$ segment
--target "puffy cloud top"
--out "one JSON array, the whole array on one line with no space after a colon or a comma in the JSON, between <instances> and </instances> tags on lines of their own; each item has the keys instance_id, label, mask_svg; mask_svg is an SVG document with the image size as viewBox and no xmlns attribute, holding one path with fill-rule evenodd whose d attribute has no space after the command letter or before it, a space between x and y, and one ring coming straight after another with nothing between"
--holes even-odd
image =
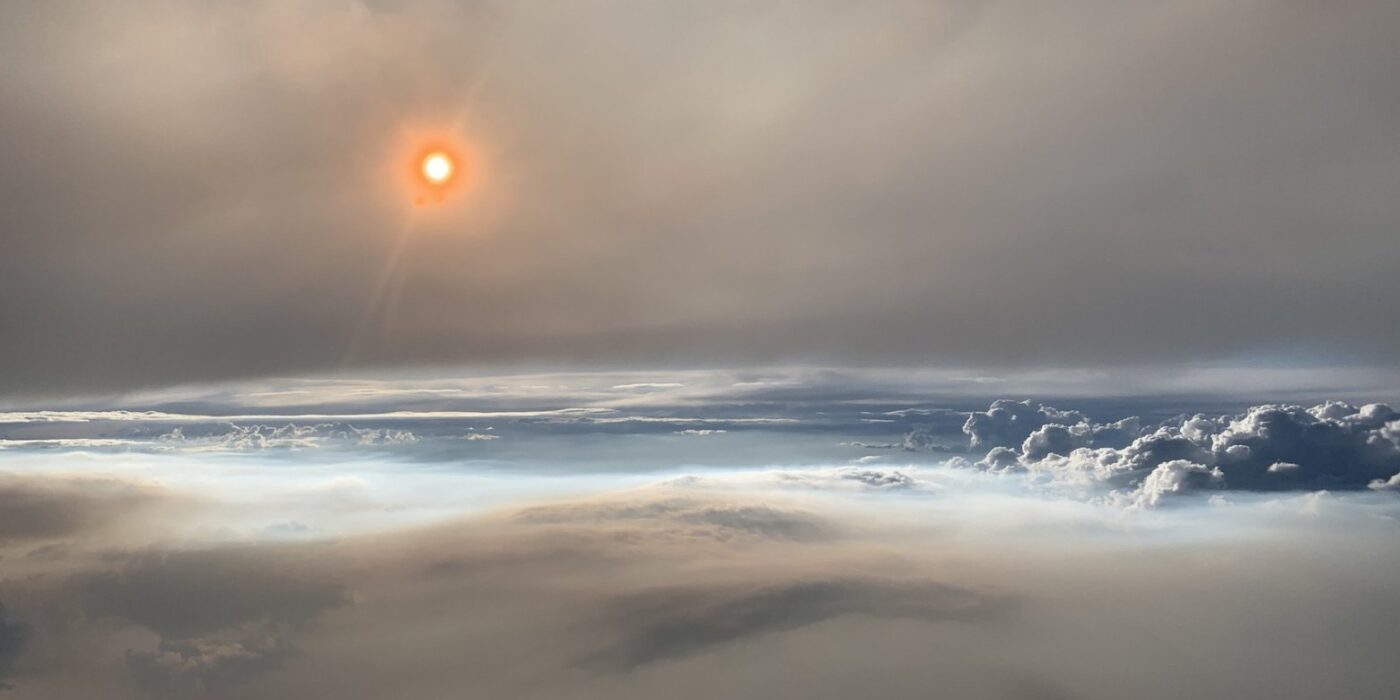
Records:
<instances>
[{"instance_id":1,"label":"puffy cloud top","mask_svg":"<svg viewBox=\"0 0 1400 700\"><path fill-rule=\"evenodd\" d=\"M1102 485L1119 490L1138 505L1157 505L1166 495L1210 487L1256 490L1329 489L1395 489L1400 479L1400 414L1384 403L1358 406L1332 400L1310 408L1290 405L1258 405L1239 415L1192 415L1145 428L1136 416L1108 423L1096 423L1081 413L1027 402L998 400L985 412L972 412L963 428L973 448L990 447L983 459L971 465L992 472L1024 471L1056 483Z\"/></svg>"},{"instance_id":2,"label":"puffy cloud top","mask_svg":"<svg viewBox=\"0 0 1400 700\"><path fill-rule=\"evenodd\" d=\"M968 435L974 448L1018 445L1032 432L1048 424L1075 425L1087 420L1082 414L1070 411L1063 411L1027 401L997 400L992 403L987 412L971 413L963 427L963 432Z\"/></svg>"}]
</instances>

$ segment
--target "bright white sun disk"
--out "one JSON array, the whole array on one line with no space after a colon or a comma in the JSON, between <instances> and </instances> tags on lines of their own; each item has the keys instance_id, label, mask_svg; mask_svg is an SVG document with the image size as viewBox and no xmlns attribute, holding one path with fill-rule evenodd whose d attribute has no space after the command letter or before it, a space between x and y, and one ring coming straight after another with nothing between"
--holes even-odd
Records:
<instances>
[{"instance_id":1,"label":"bright white sun disk","mask_svg":"<svg viewBox=\"0 0 1400 700\"><path fill-rule=\"evenodd\" d=\"M427 180L434 184L440 184L445 182L451 177L454 167L451 157L439 152L430 154L424 158L422 165L422 173Z\"/></svg>"}]
</instances>

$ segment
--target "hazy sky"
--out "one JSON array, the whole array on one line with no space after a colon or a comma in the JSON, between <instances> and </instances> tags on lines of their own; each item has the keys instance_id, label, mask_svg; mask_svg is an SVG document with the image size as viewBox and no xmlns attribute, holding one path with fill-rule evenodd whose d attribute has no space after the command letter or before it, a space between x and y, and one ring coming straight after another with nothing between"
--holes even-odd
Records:
<instances>
[{"instance_id":1,"label":"hazy sky","mask_svg":"<svg viewBox=\"0 0 1400 700\"><path fill-rule=\"evenodd\" d=\"M1018 700L1203 698L1395 700L1400 683L1400 313L1400 1L1260 1L438 0L0 0L0 700L479 697L503 700L852 698ZM414 170L435 148L457 158L457 179L434 189Z\"/></svg>"},{"instance_id":2,"label":"hazy sky","mask_svg":"<svg viewBox=\"0 0 1400 700\"><path fill-rule=\"evenodd\" d=\"M1400 327L1385 310L1400 293L1400 81L1399 6L1392 2L760 3L739 2L387 3L330 0L201 4L136 0L120 3L8 2L0 17L0 392L56 393L360 366L521 362L627 366L788 362L1019 367L1335 361L1393 365ZM468 149L472 191L435 206L415 207L398 180L414 141L447 134Z\"/></svg>"}]
</instances>

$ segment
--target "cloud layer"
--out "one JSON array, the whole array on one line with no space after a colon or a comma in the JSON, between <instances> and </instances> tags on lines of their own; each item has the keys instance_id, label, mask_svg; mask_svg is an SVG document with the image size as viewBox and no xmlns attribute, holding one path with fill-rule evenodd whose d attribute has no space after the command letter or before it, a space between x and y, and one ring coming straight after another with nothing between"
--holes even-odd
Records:
<instances>
[{"instance_id":1,"label":"cloud layer","mask_svg":"<svg viewBox=\"0 0 1400 700\"><path fill-rule=\"evenodd\" d=\"M1389 698L1400 681L1392 656L1400 626L1388 613L1399 589L1396 414L1383 403L1254 401L1238 395L1046 397L1042 403L968 396L968 386L1014 394L1012 382L889 372L755 370L661 374L597 373L431 380L307 379L164 390L122 398L8 406L0 419L0 679L20 699L108 698L452 697L469 688L486 696L558 699L852 697L926 698L931 690L966 699L1101 697Z\"/></svg>"},{"instance_id":2,"label":"cloud layer","mask_svg":"<svg viewBox=\"0 0 1400 700\"><path fill-rule=\"evenodd\" d=\"M808 467L789 476L793 483L829 476L848 487L890 491L923 488L918 470L948 461L1036 486L1067 489L1066 494L1150 506L1187 491L1390 490L1400 467L1400 416L1386 403L1244 401L1247 395L1074 397L1048 402L980 399L951 393L1003 384L934 378L926 388L876 372L824 370L752 370L719 372L550 374L455 380L304 380L204 387L136 395L116 404L91 401L58 410L23 406L0 413L0 452L43 465L45 453L85 453L113 460L123 455L158 455L172 465L183 459L245 457L255 463L334 464L338 460L372 460L389 472L402 463L427 462L444 466L444 475L487 471L503 474L663 473L697 468ZM359 469L340 466L342 477Z\"/></svg>"},{"instance_id":3,"label":"cloud layer","mask_svg":"<svg viewBox=\"0 0 1400 700\"><path fill-rule=\"evenodd\" d=\"M991 511L945 492L933 507L886 497L872 501L797 495L752 483L720 488L690 482L558 501L409 530L292 543L252 539L230 543L180 536L183 515L165 515L165 534L130 534L95 548L85 543L96 523L47 536L74 545L62 556L34 557L31 542L0 541L7 572L0 579L0 678L14 698L194 698L438 696L469 685L498 697L645 698L669 688L677 698L762 697L787 689L815 699L848 697L859 688L890 698L926 697L931 683L960 698L1178 697L1182 694L1307 698L1334 692L1365 699L1388 697L1398 679L1388 657L1397 629L1383 612L1396 592L1395 502L1370 493L1353 502L1293 498L1185 513L1139 512L1128 522L1097 508L1066 511L1038 499L1004 499ZM71 499L100 499L106 486L87 482L33 511L65 511ZM24 477L25 491L55 491L52 477ZM1203 663L1186 678L1174 673L1183 665L1223 655L1233 664ZM1239 533L1222 540L1217 526Z\"/></svg>"}]
</instances>

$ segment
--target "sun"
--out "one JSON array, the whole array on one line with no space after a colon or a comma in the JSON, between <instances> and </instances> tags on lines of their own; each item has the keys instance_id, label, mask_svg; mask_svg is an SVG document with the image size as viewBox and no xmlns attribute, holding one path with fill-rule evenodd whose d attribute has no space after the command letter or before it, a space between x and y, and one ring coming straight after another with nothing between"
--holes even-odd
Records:
<instances>
[{"instance_id":1,"label":"sun","mask_svg":"<svg viewBox=\"0 0 1400 700\"><path fill-rule=\"evenodd\" d=\"M397 191L408 198L414 207L423 207L453 202L458 205L472 202L481 184L482 162L474 143L463 135L444 129L431 130L405 127L400 136L400 146L392 152L393 161L386 161L385 174L393 173Z\"/></svg>"},{"instance_id":2,"label":"sun","mask_svg":"<svg viewBox=\"0 0 1400 700\"><path fill-rule=\"evenodd\" d=\"M451 179L455 169L455 165L449 154L439 151L427 154L422 160L420 170L427 182L434 185L441 185L446 183Z\"/></svg>"}]
</instances>

